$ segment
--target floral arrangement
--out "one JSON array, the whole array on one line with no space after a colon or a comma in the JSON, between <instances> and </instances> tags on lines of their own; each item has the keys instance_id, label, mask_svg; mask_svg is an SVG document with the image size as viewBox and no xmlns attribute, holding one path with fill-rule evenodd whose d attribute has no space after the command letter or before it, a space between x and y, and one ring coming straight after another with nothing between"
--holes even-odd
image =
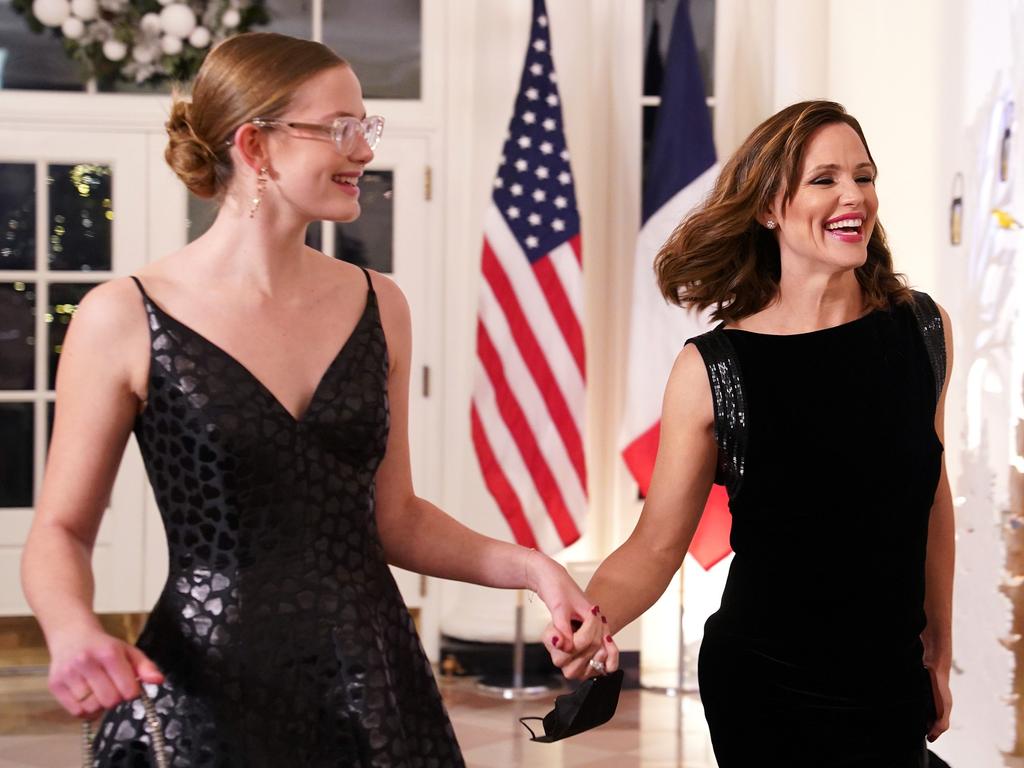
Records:
<instances>
[{"instance_id":1,"label":"floral arrangement","mask_svg":"<svg viewBox=\"0 0 1024 768\"><path fill-rule=\"evenodd\" d=\"M12 0L14 9L25 16L31 28L38 33L49 28L62 39L68 55L80 65L86 78L108 83L117 80L136 83L155 82L167 79L186 81L194 75L210 47L228 36L246 31L255 24L265 24L269 21L263 0Z\"/></svg>"}]
</instances>

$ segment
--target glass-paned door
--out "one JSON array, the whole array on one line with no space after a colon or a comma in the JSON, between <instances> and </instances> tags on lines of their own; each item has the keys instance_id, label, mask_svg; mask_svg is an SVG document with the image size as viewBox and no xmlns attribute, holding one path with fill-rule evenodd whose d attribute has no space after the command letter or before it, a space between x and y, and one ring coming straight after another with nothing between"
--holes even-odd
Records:
<instances>
[{"instance_id":1,"label":"glass-paned door","mask_svg":"<svg viewBox=\"0 0 1024 768\"><path fill-rule=\"evenodd\" d=\"M422 98L423 0L335 0L319 3L308 0L269 0L267 6L270 23L261 29L294 36L320 40L350 63L360 79L365 99L418 100Z\"/></svg>"},{"instance_id":2,"label":"glass-paned door","mask_svg":"<svg viewBox=\"0 0 1024 768\"><path fill-rule=\"evenodd\" d=\"M96 285L137 268L145 261L145 142L142 136L5 128L0 128L0 521L0 615L28 614L18 575L20 556L42 480L54 410L54 381L69 323L84 295ZM142 468L133 442L127 452L99 533L94 559L97 610L126 611L141 609Z\"/></svg>"}]
</instances>

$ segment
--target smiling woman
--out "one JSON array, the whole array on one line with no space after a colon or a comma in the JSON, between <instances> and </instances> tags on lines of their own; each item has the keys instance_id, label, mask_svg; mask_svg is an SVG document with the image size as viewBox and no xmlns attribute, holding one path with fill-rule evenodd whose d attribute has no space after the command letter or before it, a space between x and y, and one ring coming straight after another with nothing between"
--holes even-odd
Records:
<instances>
[{"instance_id":1,"label":"smiling woman","mask_svg":"<svg viewBox=\"0 0 1024 768\"><path fill-rule=\"evenodd\" d=\"M875 165L859 125L838 103L808 101L788 107L759 126L725 166L709 198L684 220L659 253L656 265L662 294L680 305L711 309L718 327L689 341L676 360L665 393L656 463L642 514L631 537L600 566L586 592L608 614L612 632L632 621L654 601L677 570L695 532L713 482L726 486L732 518L730 542L735 553L719 609L707 622L699 659L700 692L719 768L767 765L795 768L925 768L925 737L933 741L949 727L953 556L953 506L943 460L943 408L951 361L951 332L946 314L924 293L911 292L896 272L877 215ZM579 657L551 648L552 658L572 677L580 674Z\"/></svg>"}]
</instances>

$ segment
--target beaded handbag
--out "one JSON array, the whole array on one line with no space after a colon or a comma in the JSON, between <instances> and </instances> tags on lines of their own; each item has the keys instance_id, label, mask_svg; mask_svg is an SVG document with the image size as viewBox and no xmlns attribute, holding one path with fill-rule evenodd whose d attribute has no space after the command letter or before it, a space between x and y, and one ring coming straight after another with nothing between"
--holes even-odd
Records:
<instances>
[{"instance_id":1,"label":"beaded handbag","mask_svg":"<svg viewBox=\"0 0 1024 768\"><path fill-rule=\"evenodd\" d=\"M150 745L157 768L169 768L169 763L166 751L166 744L153 701L142 687L139 698L142 703L145 713L146 730L150 737ZM94 741L94 736L91 725L87 720L82 722L82 768L93 768L95 762Z\"/></svg>"}]
</instances>

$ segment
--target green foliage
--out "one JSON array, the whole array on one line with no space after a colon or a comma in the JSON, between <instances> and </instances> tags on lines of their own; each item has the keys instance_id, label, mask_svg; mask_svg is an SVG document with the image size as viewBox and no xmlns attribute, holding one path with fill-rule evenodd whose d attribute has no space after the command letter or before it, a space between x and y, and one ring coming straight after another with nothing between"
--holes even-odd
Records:
<instances>
[{"instance_id":1,"label":"green foliage","mask_svg":"<svg viewBox=\"0 0 1024 768\"><path fill-rule=\"evenodd\" d=\"M13 10L24 17L28 28L35 34L49 33L61 40L67 56L78 65L83 82L94 78L101 87L111 86L116 82L136 84L138 79L124 68L132 63L130 51L123 61L112 62L102 52L103 42L94 40L74 40L64 37L59 28L47 28L32 13L32 0L10 0ZM153 85L166 81L187 82L194 77L211 47L195 48L186 40L180 53L173 55L161 54L156 63L160 66L142 82ZM156 0L126 0L126 7L118 14L100 6L99 18L113 26L113 37L131 47L143 16L149 13L159 14L163 6ZM250 0L245 8L238 8L241 20L239 26L232 33L249 31L254 26L267 24L270 20L265 0ZM225 0L177 0L190 6L200 19L205 8L210 5L226 5Z\"/></svg>"}]
</instances>

